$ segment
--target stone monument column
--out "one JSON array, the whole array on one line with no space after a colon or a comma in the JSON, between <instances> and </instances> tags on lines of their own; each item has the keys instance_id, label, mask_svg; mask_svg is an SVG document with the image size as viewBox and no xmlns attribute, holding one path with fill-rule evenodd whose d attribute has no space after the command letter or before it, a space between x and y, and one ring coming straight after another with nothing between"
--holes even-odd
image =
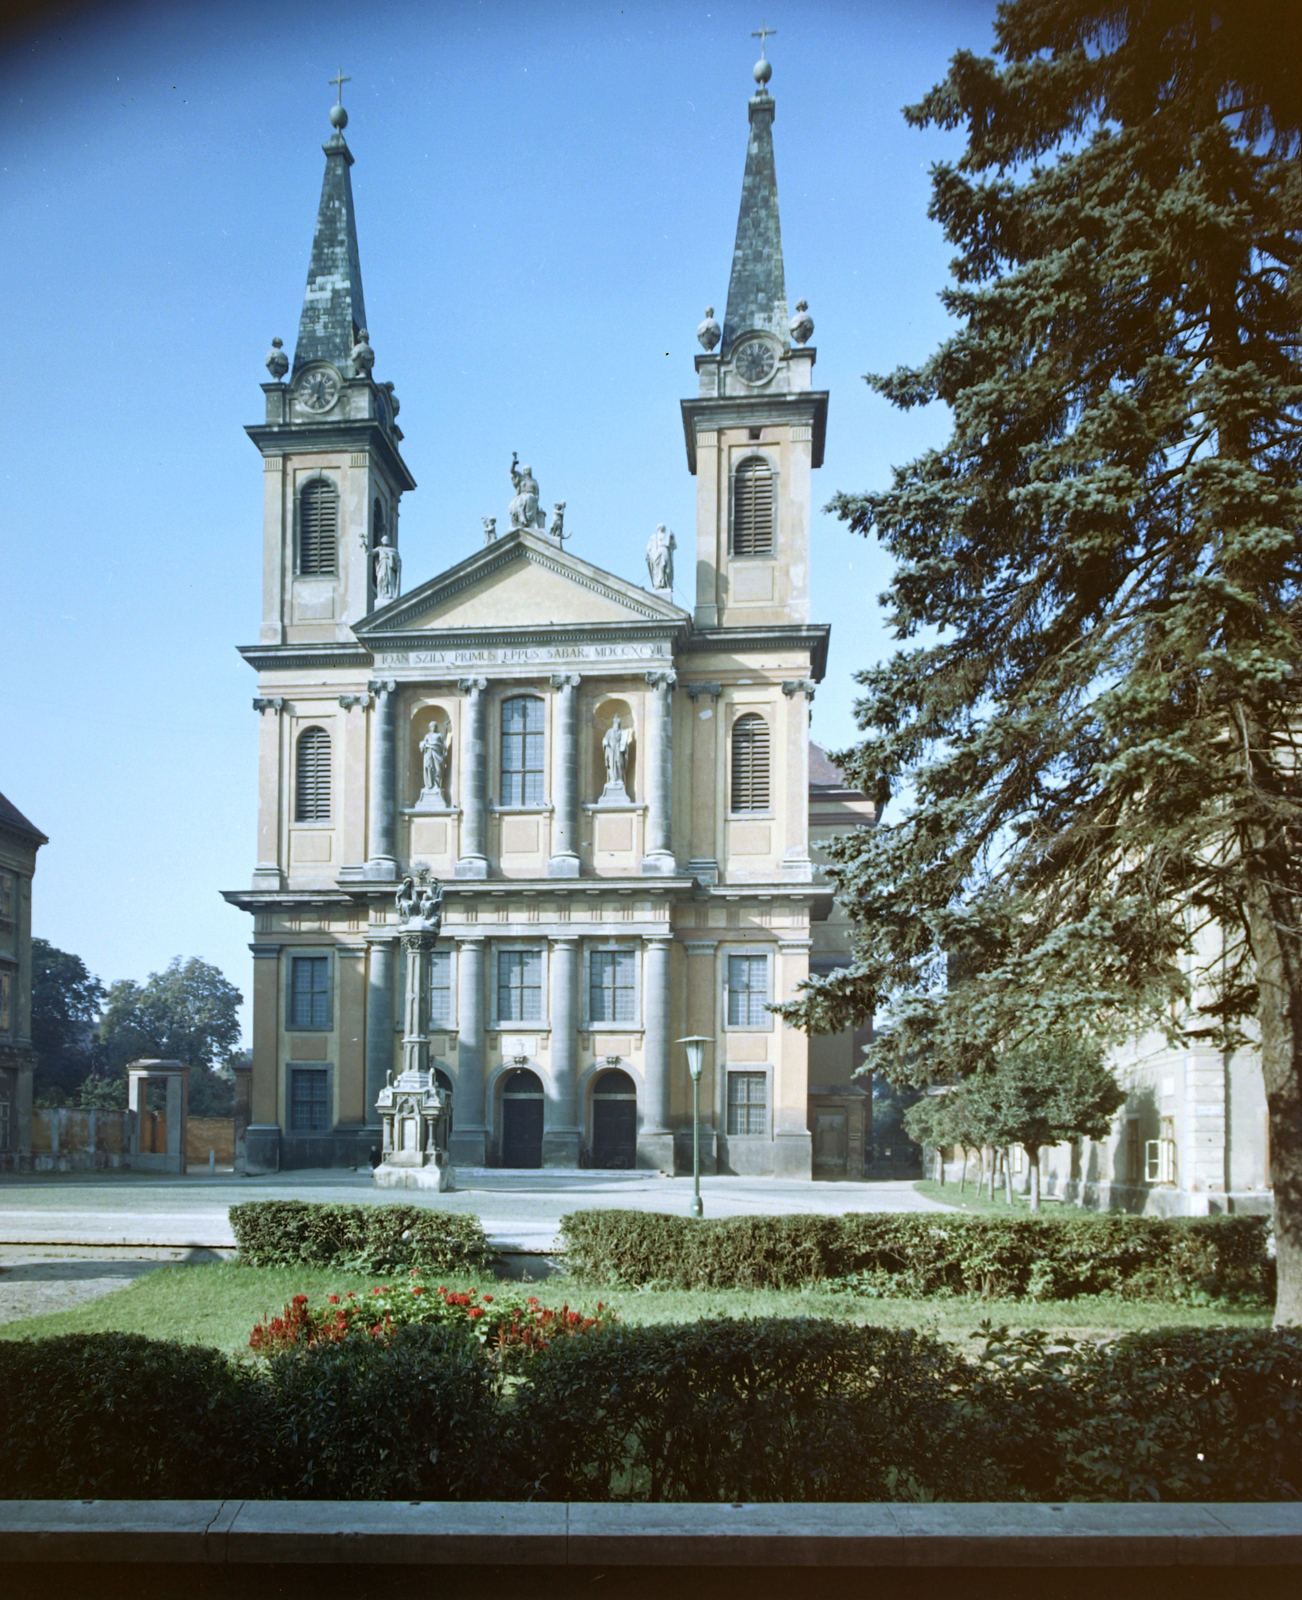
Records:
<instances>
[{"instance_id":1,"label":"stone monument column","mask_svg":"<svg viewBox=\"0 0 1302 1600\"><path fill-rule=\"evenodd\" d=\"M578 1167L581 1130L578 1118L577 1089L578 1063L578 936L560 936L551 940L550 987L551 1054L550 1059L552 1084L546 1105L543 1144L543 1165L551 1167Z\"/></svg>"},{"instance_id":2,"label":"stone monument column","mask_svg":"<svg viewBox=\"0 0 1302 1600\"><path fill-rule=\"evenodd\" d=\"M375 1101L394 1067L394 986L397 934L373 935L368 937L369 953L366 1002L365 1081L365 1114L368 1126L378 1131L380 1124Z\"/></svg>"},{"instance_id":3,"label":"stone monument column","mask_svg":"<svg viewBox=\"0 0 1302 1600\"><path fill-rule=\"evenodd\" d=\"M677 869L671 845L672 793L672 720L673 692L677 679L672 670L646 673L646 680L652 689L648 718L648 807L642 872L651 875L674 875Z\"/></svg>"},{"instance_id":4,"label":"stone monument column","mask_svg":"<svg viewBox=\"0 0 1302 1600\"><path fill-rule=\"evenodd\" d=\"M461 848L455 871L456 878L485 879L489 873L486 849L487 825L487 678L460 679L458 686L467 698L467 712L464 722L464 747L461 760L462 788Z\"/></svg>"},{"instance_id":5,"label":"stone monument column","mask_svg":"<svg viewBox=\"0 0 1302 1600\"><path fill-rule=\"evenodd\" d=\"M671 938L658 936L649 938L644 942L644 1102L642 1106L638 1142L638 1166L658 1169L672 1174L674 1167L670 1105L671 1027L670 972Z\"/></svg>"},{"instance_id":6,"label":"stone monument column","mask_svg":"<svg viewBox=\"0 0 1302 1600\"><path fill-rule=\"evenodd\" d=\"M458 1034L457 1056L458 1074L454 1102L454 1126L450 1141L450 1153L454 1165L482 1167L486 1164L488 1131L485 1112L484 936L458 933L458 992L457 1012Z\"/></svg>"},{"instance_id":7,"label":"stone monument column","mask_svg":"<svg viewBox=\"0 0 1302 1600\"><path fill-rule=\"evenodd\" d=\"M367 686L374 698L371 717L369 762L371 799L368 822L368 848L364 874L365 878L389 881L396 877L396 735L397 685L395 680L374 680Z\"/></svg>"},{"instance_id":8,"label":"stone monument column","mask_svg":"<svg viewBox=\"0 0 1302 1600\"><path fill-rule=\"evenodd\" d=\"M405 966L403 1053L402 1072L429 1071L429 1046L425 1023L427 1010L427 987L429 960L437 935L429 931L403 932L402 938Z\"/></svg>"},{"instance_id":9,"label":"stone monument column","mask_svg":"<svg viewBox=\"0 0 1302 1600\"><path fill-rule=\"evenodd\" d=\"M553 765L554 810L548 876L560 878L578 877L580 873L578 842L580 787L579 758L578 695L581 679L577 674L552 675L551 684L558 691L555 702L555 735Z\"/></svg>"}]
</instances>

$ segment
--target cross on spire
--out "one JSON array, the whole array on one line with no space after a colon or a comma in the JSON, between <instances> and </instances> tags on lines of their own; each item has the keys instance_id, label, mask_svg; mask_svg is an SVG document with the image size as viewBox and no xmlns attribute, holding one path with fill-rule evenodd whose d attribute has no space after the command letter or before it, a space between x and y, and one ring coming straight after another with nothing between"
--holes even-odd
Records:
<instances>
[{"instance_id":1,"label":"cross on spire","mask_svg":"<svg viewBox=\"0 0 1302 1600\"><path fill-rule=\"evenodd\" d=\"M762 18L761 29L752 32L752 37L757 37L761 39L761 59L765 59L765 50L766 40L768 36L775 36L777 30L768 30L766 23Z\"/></svg>"},{"instance_id":2,"label":"cross on spire","mask_svg":"<svg viewBox=\"0 0 1302 1600\"><path fill-rule=\"evenodd\" d=\"M336 86L337 90L337 103L342 105L342 87L343 83L351 81L351 77L342 74L342 69L339 68L335 79L328 80L329 84Z\"/></svg>"}]
</instances>

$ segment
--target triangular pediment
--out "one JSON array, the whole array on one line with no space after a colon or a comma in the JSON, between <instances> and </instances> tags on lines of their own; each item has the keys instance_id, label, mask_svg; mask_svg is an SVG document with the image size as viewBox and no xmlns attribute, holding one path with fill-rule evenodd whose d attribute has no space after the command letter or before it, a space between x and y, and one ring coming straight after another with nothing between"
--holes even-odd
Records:
<instances>
[{"instance_id":1,"label":"triangular pediment","mask_svg":"<svg viewBox=\"0 0 1302 1600\"><path fill-rule=\"evenodd\" d=\"M605 571L561 549L548 539L520 532L509 534L376 612L353 629L360 639L375 641L386 635L426 632L476 632L554 627L567 628L654 622L682 623L689 615L668 600Z\"/></svg>"}]
</instances>

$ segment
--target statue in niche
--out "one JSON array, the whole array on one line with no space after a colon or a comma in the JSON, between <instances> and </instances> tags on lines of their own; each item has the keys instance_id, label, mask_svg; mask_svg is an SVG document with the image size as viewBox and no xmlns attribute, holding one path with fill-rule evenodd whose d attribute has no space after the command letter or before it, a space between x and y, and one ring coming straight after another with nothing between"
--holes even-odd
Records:
<instances>
[{"instance_id":1,"label":"statue in niche","mask_svg":"<svg viewBox=\"0 0 1302 1600\"><path fill-rule=\"evenodd\" d=\"M444 799L447 768L450 752L450 723L440 724L434 719L419 746L423 763L423 796L436 795L440 801Z\"/></svg>"},{"instance_id":2,"label":"statue in niche","mask_svg":"<svg viewBox=\"0 0 1302 1600\"><path fill-rule=\"evenodd\" d=\"M400 591L401 560L397 549L393 546L391 536L386 532L381 535L374 552L375 586L377 600L382 604L397 599Z\"/></svg>"},{"instance_id":3,"label":"statue in niche","mask_svg":"<svg viewBox=\"0 0 1302 1600\"><path fill-rule=\"evenodd\" d=\"M509 508L511 531L526 529L540 532L545 531L546 517L539 504L539 488L529 465L519 466L517 453L513 452L510 474L515 493Z\"/></svg>"},{"instance_id":4,"label":"statue in niche","mask_svg":"<svg viewBox=\"0 0 1302 1600\"><path fill-rule=\"evenodd\" d=\"M620 718L616 715L602 742L603 753L606 770L606 783L602 798L606 802L614 801L627 803L629 799L626 786L626 771L628 755L634 740L633 728L622 729Z\"/></svg>"},{"instance_id":5,"label":"statue in niche","mask_svg":"<svg viewBox=\"0 0 1302 1600\"><path fill-rule=\"evenodd\" d=\"M676 548L675 535L661 523L650 538L646 553L646 560L654 590L671 594L673 586L673 553Z\"/></svg>"}]
</instances>

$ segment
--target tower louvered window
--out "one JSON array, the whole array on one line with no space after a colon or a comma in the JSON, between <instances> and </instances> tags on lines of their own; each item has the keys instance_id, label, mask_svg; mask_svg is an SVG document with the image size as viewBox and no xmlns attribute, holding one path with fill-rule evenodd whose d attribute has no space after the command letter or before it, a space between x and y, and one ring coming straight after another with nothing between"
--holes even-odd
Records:
<instances>
[{"instance_id":1,"label":"tower louvered window","mask_svg":"<svg viewBox=\"0 0 1302 1600\"><path fill-rule=\"evenodd\" d=\"M774 475L767 462L759 458L750 458L739 464L734 477L732 554L738 556L772 556L774 549L775 508L774 503Z\"/></svg>"},{"instance_id":2,"label":"tower louvered window","mask_svg":"<svg viewBox=\"0 0 1302 1600\"><path fill-rule=\"evenodd\" d=\"M732 729L731 808L733 812L766 811L770 804L770 736L767 722L759 714L749 713L738 718Z\"/></svg>"},{"instance_id":3,"label":"tower louvered window","mask_svg":"<svg viewBox=\"0 0 1302 1600\"><path fill-rule=\"evenodd\" d=\"M326 479L312 479L303 489L300 498L299 555L298 572L304 576L334 576L337 571L337 552L339 496L334 484Z\"/></svg>"},{"instance_id":4,"label":"tower louvered window","mask_svg":"<svg viewBox=\"0 0 1302 1600\"><path fill-rule=\"evenodd\" d=\"M316 822L330 820L331 782L331 751L329 734L321 727L309 727L300 734L297 747L295 816L296 822Z\"/></svg>"}]
</instances>

